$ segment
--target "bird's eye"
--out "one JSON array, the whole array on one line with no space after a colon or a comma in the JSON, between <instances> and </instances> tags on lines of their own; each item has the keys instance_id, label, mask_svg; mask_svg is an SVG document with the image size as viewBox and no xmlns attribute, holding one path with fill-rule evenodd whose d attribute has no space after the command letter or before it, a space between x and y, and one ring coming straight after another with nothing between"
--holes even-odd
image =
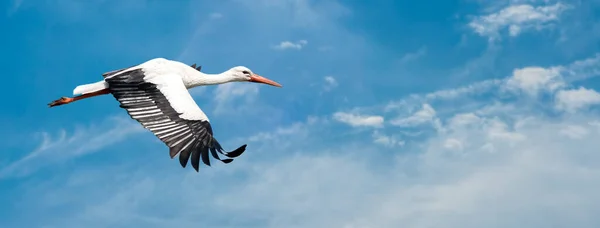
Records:
<instances>
[{"instance_id":1,"label":"bird's eye","mask_svg":"<svg viewBox=\"0 0 600 228\"><path fill-rule=\"evenodd\" d=\"M251 73L248 71L244 71L241 73L249 75Z\"/></svg>"}]
</instances>

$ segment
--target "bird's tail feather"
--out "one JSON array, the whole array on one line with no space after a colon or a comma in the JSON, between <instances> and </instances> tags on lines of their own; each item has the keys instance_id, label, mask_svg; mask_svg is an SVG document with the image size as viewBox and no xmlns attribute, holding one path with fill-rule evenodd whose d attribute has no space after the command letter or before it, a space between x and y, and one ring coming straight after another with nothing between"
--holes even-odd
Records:
<instances>
[{"instance_id":1,"label":"bird's tail feather","mask_svg":"<svg viewBox=\"0 0 600 228\"><path fill-rule=\"evenodd\" d=\"M91 93L95 92L108 88L108 83L103 80L98 82L87 84L77 86L73 91L73 95L77 95Z\"/></svg>"}]
</instances>

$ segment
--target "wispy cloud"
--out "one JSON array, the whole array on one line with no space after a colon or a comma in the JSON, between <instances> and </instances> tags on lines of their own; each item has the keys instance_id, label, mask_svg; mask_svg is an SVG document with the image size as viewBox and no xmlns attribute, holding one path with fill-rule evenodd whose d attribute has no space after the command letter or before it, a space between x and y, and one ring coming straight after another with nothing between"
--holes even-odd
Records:
<instances>
[{"instance_id":1,"label":"wispy cloud","mask_svg":"<svg viewBox=\"0 0 600 228\"><path fill-rule=\"evenodd\" d=\"M527 4L517 4L511 5L497 12L486 15L475 17L468 25L478 34L482 36L489 37L490 41L496 40L500 38L500 31L508 27L509 36L517 36L524 31L530 29L541 30L550 27L558 20L560 15L562 12L571 8L571 6L559 2L552 5L539 6L535 6Z\"/></svg>"},{"instance_id":2,"label":"wispy cloud","mask_svg":"<svg viewBox=\"0 0 600 228\"><path fill-rule=\"evenodd\" d=\"M253 101L259 93L259 86L254 84L231 83L218 85L214 92L214 99L215 105L214 113L217 114L235 111L241 109L234 106L239 105L243 105Z\"/></svg>"},{"instance_id":3,"label":"wispy cloud","mask_svg":"<svg viewBox=\"0 0 600 228\"><path fill-rule=\"evenodd\" d=\"M563 68L563 74L565 74L565 80L568 82L572 82L584 80L593 77L600 75L600 53L597 54L589 58L584 59L576 61Z\"/></svg>"},{"instance_id":4,"label":"wispy cloud","mask_svg":"<svg viewBox=\"0 0 600 228\"><path fill-rule=\"evenodd\" d=\"M505 92L518 93L522 93L534 96L542 92L553 94L563 89L569 89L567 84L600 76L600 55L597 54L589 58L578 60L566 65L558 65L546 67L532 66L514 69L511 75L501 79L490 79L472 83L464 86L436 91L424 94L412 94L407 96L403 99L389 102L385 107L386 111L400 110L416 106L420 106L424 103L429 103L447 100L452 100L461 99L467 97L480 97L483 95L499 95Z\"/></svg>"},{"instance_id":5,"label":"wispy cloud","mask_svg":"<svg viewBox=\"0 0 600 228\"><path fill-rule=\"evenodd\" d=\"M306 130L305 128L305 124L303 123L295 123L289 126L279 127L272 131L264 132L260 132L249 137L246 139L250 142L270 141L285 135L298 135L302 133L300 132Z\"/></svg>"},{"instance_id":6,"label":"wispy cloud","mask_svg":"<svg viewBox=\"0 0 600 228\"><path fill-rule=\"evenodd\" d=\"M450 89L441 90L426 94L423 97L429 100L442 99L452 99L457 98L462 96L466 96L475 94L479 94L490 90L495 88L501 84L501 80L492 79L482 81L473 83L468 85ZM418 95L414 97L419 97Z\"/></svg>"},{"instance_id":7,"label":"wispy cloud","mask_svg":"<svg viewBox=\"0 0 600 228\"><path fill-rule=\"evenodd\" d=\"M382 127L383 125L384 119L382 116L374 115L364 115L351 113L341 112L337 112L333 114L333 119L340 122L347 124L354 127Z\"/></svg>"},{"instance_id":8,"label":"wispy cloud","mask_svg":"<svg viewBox=\"0 0 600 228\"><path fill-rule=\"evenodd\" d=\"M325 91L329 91L333 89L338 86L338 83L336 79L332 76L326 76L327 77L324 77L325 84L324 82L323 88Z\"/></svg>"},{"instance_id":9,"label":"wispy cloud","mask_svg":"<svg viewBox=\"0 0 600 228\"><path fill-rule=\"evenodd\" d=\"M7 166L0 170L0 178L4 178L14 176L24 176L32 173L51 164L55 164L76 158L91 153L96 152L106 147L119 142L134 134L146 131L136 122L123 118L112 117L102 122L102 124L108 124L110 127L91 126L87 128L78 128L70 137L65 130L61 130L56 138L51 137L49 132L41 132L42 142L36 149L20 159L11 163Z\"/></svg>"},{"instance_id":10,"label":"wispy cloud","mask_svg":"<svg viewBox=\"0 0 600 228\"><path fill-rule=\"evenodd\" d=\"M403 64L416 60L426 55L427 53L427 47L424 46L424 47L419 48L417 51L409 53L407 53L400 58L399 62Z\"/></svg>"},{"instance_id":11,"label":"wispy cloud","mask_svg":"<svg viewBox=\"0 0 600 228\"><path fill-rule=\"evenodd\" d=\"M420 125L426 123L430 123L436 120L435 117L436 117L436 113L434 109L428 104L423 104L421 109L416 112L410 116L406 117L399 117L390 121L390 124L397 126L406 127L410 127Z\"/></svg>"},{"instance_id":12,"label":"wispy cloud","mask_svg":"<svg viewBox=\"0 0 600 228\"><path fill-rule=\"evenodd\" d=\"M277 45L272 46L274 49L279 50L283 50L294 49L299 50L306 46L308 42L305 40L300 40L296 42L288 41L283 41L281 42Z\"/></svg>"}]
</instances>

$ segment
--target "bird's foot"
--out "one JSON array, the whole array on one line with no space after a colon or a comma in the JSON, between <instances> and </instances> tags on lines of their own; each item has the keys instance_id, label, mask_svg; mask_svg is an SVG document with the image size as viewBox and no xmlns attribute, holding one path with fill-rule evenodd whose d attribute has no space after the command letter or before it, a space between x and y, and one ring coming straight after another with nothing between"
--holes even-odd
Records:
<instances>
[{"instance_id":1,"label":"bird's foot","mask_svg":"<svg viewBox=\"0 0 600 228\"><path fill-rule=\"evenodd\" d=\"M61 97L61 98L52 102L47 105L50 107L52 107L66 104L70 103L74 101L74 98L66 97Z\"/></svg>"}]
</instances>

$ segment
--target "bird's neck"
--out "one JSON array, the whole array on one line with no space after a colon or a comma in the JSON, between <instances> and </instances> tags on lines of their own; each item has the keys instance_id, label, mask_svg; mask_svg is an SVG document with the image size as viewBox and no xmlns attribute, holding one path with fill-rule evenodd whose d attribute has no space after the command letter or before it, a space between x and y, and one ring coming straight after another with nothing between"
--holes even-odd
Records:
<instances>
[{"instance_id":1,"label":"bird's neck","mask_svg":"<svg viewBox=\"0 0 600 228\"><path fill-rule=\"evenodd\" d=\"M218 74L209 74L198 72L196 72L198 73L191 77L189 83L188 88L207 85L216 85L231 82L235 80L235 79L232 75L225 72Z\"/></svg>"}]
</instances>

